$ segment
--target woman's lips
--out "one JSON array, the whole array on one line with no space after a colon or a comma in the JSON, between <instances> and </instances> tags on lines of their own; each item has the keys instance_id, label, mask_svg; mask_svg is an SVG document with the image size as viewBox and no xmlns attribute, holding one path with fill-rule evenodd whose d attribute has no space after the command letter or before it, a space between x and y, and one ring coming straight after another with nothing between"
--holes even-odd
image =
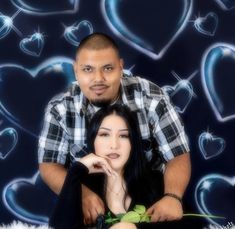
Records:
<instances>
[{"instance_id":1,"label":"woman's lips","mask_svg":"<svg viewBox=\"0 0 235 229\"><path fill-rule=\"evenodd\" d=\"M116 159L120 157L120 155L116 153L111 153L106 156L110 159Z\"/></svg>"}]
</instances>

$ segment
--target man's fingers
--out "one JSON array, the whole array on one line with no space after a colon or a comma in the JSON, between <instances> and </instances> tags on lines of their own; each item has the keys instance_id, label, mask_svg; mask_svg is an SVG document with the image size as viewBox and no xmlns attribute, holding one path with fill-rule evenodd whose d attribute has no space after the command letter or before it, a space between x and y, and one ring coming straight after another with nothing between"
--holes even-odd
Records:
<instances>
[{"instance_id":1,"label":"man's fingers","mask_svg":"<svg viewBox=\"0 0 235 229\"><path fill-rule=\"evenodd\" d=\"M167 217L163 215L158 215L157 217L157 221L155 222L162 222L167 220Z\"/></svg>"},{"instance_id":2,"label":"man's fingers","mask_svg":"<svg viewBox=\"0 0 235 229\"><path fill-rule=\"evenodd\" d=\"M84 221L85 225L88 225L96 222L97 217L102 214L104 214L104 209L103 204L102 202L98 202L102 204L103 205L98 208L89 209L89 211L85 213L87 214L85 215L84 216Z\"/></svg>"},{"instance_id":3,"label":"man's fingers","mask_svg":"<svg viewBox=\"0 0 235 229\"><path fill-rule=\"evenodd\" d=\"M151 216L151 222L156 222L160 221L160 215L158 213L154 212L153 213Z\"/></svg>"},{"instance_id":4,"label":"man's fingers","mask_svg":"<svg viewBox=\"0 0 235 229\"><path fill-rule=\"evenodd\" d=\"M105 209L103 201L101 199L97 200L99 201L100 207L98 214L104 214L105 213Z\"/></svg>"},{"instance_id":5,"label":"man's fingers","mask_svg":"<svg viewBox=\"0 0 235 229\"><path fill-rule=\"evenodd\" d=\"M91 224L91 216L89 211L87 211L85 215L84 213L84 224L87 225Z\"/></svg>"},{"instance_id":6,"label":"man's fingers","mask_svg":"<svg viewBox=\"0 0 235 229\"><path fill-rule=\"evenodd\" d=\"M153 209L155 208L151 207L149 209L148 208L146 213L149 215L153 214Z\"/></svg>"},{"instance_id":7,"label":"man's fingers","mask_svg":"<svg viewBox=\"0 0 235 229\"><path fill-rule=\"evenodd\" d=\"M151 222L155 222L164 221L164 219L158 211L155 211L157 210L153 207L155 206L152 207L147 210L147 214L150 215L151 219Z\"/></svg>"},{"instance_id":8,"label":"man's fingers","mask_svg":"<svg viewBox=\"0 0 235 229\"><path fill-rule=\"evenodd\" d=\"M91 223L95 223L96 222L96 218L97 218L99 214L97 210L95 209L91 209L90 212L91 218L90 219Z\"/></svg>"},{"instance_id":9,"label":"man's fingers","mask_svg":"<svg viewBox=\"0 0 235 229\"><path fill-rule=\"evenodd\" d=\"M97 216L103 213L104 213L104 204L102 200L94 193L88 188L86 186L82 185L82 208L84 216L84 223L86 223L86 225L90 224L95 223Z\"/></svg>"}]
</instances>

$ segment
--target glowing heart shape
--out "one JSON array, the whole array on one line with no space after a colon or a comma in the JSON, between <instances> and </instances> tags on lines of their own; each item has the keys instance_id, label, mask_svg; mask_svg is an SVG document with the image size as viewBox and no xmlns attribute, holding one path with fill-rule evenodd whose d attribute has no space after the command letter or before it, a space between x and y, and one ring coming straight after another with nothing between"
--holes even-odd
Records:
<instances>
[{"instance_id":1,"label":"glowing heart shape","mask_svg":"<svg viewBox=\"0 0 235 229\"><path fill-rule=\"evenodd\" d=\"M102 0L101 4L103 15L108 25L113 31L118 36L124 41L132 47L154 59L158 59L162 57L166 51L183 30L186 26L192 11L192 0L173 0L175 1L168 0L162 1L148 0L145 4L141 1L130 0L126 1L108 0Z\"/></svg>"},{"instance_id":2,"label":"glowing heart shape","mask_svg":"<svg viewBox=\"0 0 235 229\"><path fill-rule=\"evenodd\" d=\"M161 88L169 95L176 109L179 113L183 113L186 109L188 106L193 96L193 88L190 82L186 80L180 80L176 85L172 87L167 85Z\"/></svg>"},{"instance_id":3,"label":"glowing heart shape","mask_svg":"<svg viewBox=\"0 0 235 229\"><path fill-rule=\"evenodd\" d=\"M69 13L75 13L78 9L79 0L65 0L61 1L53 0L48 1L46 0L37 1L33 0L11 0L12 3L19 9L29 14L48 15L54 14Z\"/></svg>"},{"instance_id":4,"label":"glowing heart shape","mask_svg":"<svg viewBox=\"0 0 235 229\"><path fill-rule=\"evenodd\" d=\"M195 200L199 211L203 214L225 217L226 218L206 218L214 225L221 226L226 225L230 222L235 222L234 204L235 202L235 177L231 178L217 174L212 174L204 177L199 181L196 187L195 192Z\"/></svg>"},{"instance_id":5,"label":"glowing heart shape","mask_svg":"<svg viewBox=\"0 0 235 229\"><path fill-rule=\"evenodd\" d=\"M201 133L198 140L199 148L203 156L206 160L212 158L213 158L219 155L224 151L226 144L224 139L213 135L207 132L203 132L202 135Z\"/></svg>"},{"instance_id":6,"label":"glowing heart shape","mask_svg":"<svg viewBox=\"0 0 235 229\"><path fill-rule=\"evenodd\" d=\"M89 21L85 20L82 21L78 23L75 23L71 26L67 27L64 32L64 36L67 41L71 44L75 46L78 46L81 40L82 39L88 35L92 33L93 33L93 29L92 25Z\"/></svg>"},{"instance_id":7,"label":"glowing heart shape","mask_svg":"<svg viewBox=\"0 0 235 229\"><path fill-rule=\"evenodd\" d=\"M5 206L12 214L18 218L30 223L43 224L48 223L48 216L51 212L55 204L55 195L48 191L48 189L42 189L46 186L42 182L38 172L33 177L28 179L24 178L19 178L12 181L4 187L2 196L3 198L3 202ZM40 201L36 200L40 199Z\"/></svg>"},{"instance_id":8,"label":"glowing heart shape","mask_svg":"<svg viewBox=\"0 0 235 229\"><path fill-rule=\"evenodd\" d=\"M12 22L13 23L11 18L0 13L0 39L1 39L8 35L8 34L11 30L12 26Z\"/></svg>"},{"instance_id":9,"label":"glowing heart shape","mask_svg":"<svg viewBox=\"0 0 235 229\"><path fill-rule=\"evenodd\" d=\"M235 8L235 4L234 0L215 0L223 10L231 10Z\"/></svg>"},{"instance_id":10,"label":"glowing heart shape","mask_svg":"<svg viewBox=\"0 0 235 229\"><path fill-rule=\"evenodd\" d=\"M39 33L35 33L28 38L24 38L20 43L20 49L27 54L32 56L39 57L41 53L44 46L44 39L43 35Z\"/></svg>"},{"instance_id":11,"label":"glowing heart shape","mask_svg":"<svg viewBox=\"0 0 235 229\"><path fill-rule=\"evenodd\" d=\"M197 30L198 31L203 34L210 36L214 36L218 25L218 17L215 13L211 12L204 17L201 17L197 18L194 22L194 26Z\"/></svg>"},{"instance_id":12,"label":"glowing heart shape","mask_svg":"<svg viewBox=\"0 0 235 229\"><path fill-rule=\"evenodd\" d=\"M235 47L231 45L224 43L216 43L208 48L204 54L202 59L201 68L201 74L203 87L209 102L213 110L216 117L219 121L224 122L235 118L235 94L233 82L234 82L235 58Z\"/></svg>"},{"instance_id":13,"label":"glowing heart shape","mask_svg":"<svg viewBox=\"0 0 235 229\"><path fill-rule=\"evenodd\" d=\"M18 135L15 129L13 128L7 128L1 131L0 132L0 159L4 159L12 152L16 145L18 140Z\"/></svg>"},{"instance_id":14,"label":"glowing heart shape","mask_svg":"<svg viewBox=\"0 0 235 229\"><path fill-rule=\"evenodd\" d=\"M37 137L40 130L45 108L49 100L55 95L65 90L75 79L73 68L73 60L65 57L56 57L47 60L34 69L27 69L22 66L14 64L6 64L0 65L0 76L1 80L0 89L0 111L10 122L33 136Z\"/></svg>"}]
</instances>

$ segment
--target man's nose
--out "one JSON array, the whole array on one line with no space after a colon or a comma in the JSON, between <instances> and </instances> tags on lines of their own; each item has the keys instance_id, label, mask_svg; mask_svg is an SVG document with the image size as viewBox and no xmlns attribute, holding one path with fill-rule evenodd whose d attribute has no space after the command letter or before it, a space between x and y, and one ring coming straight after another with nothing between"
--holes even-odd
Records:
<instances>
[{"instance_id":1,"label":"man's nose","mask_svg":"<svg viewBox=\"0 0 235 229\"><path fill-rule=\"evenodd\" d=\"M104 76L102 71L99 70L95 72L95 77L94 75L95 82L99 82L104 80Z\"/></svg>"}]
</instances>

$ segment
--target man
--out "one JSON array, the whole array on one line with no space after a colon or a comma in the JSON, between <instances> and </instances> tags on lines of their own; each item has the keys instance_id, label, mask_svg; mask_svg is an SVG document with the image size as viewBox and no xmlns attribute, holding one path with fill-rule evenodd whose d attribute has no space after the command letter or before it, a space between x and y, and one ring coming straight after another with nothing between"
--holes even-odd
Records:
<instances>
[{"instance_id":1,"label":"man","mask_svg":"<svg viewBox=\"0 0 235 229\"><path fill-rule=\"evenodd\" d=\"M109 104L118 103L126 104L137 115L147 159L153 161L153 164L156 168L157 161L160 157L162 163L160 167L164 172L164 197L153 205L148 211L152 222L180 219L183 213L181 202L182 197L189 181L191 169L188 146L183 126L177 114L167 98L158 86L146 80L139 77L128 77L122 74L123 66L123 60L120 58L118 48L114 41L105 34L94 33L82 40L77 50L74 66L77 82L73 84L69 91L52 99L49 104L46 111L44 125L39 142L39 159L41 176L48 185L55 193L59 194L67 172L67 168L71 162L83 156L85 152L86 141L85 136L86 124L99 107ZM104 213L104 206L100 198L85 186L83 186L83 207L84 219L87 224L94 222L98 214Z\"/></svg>"}]
</instances>

